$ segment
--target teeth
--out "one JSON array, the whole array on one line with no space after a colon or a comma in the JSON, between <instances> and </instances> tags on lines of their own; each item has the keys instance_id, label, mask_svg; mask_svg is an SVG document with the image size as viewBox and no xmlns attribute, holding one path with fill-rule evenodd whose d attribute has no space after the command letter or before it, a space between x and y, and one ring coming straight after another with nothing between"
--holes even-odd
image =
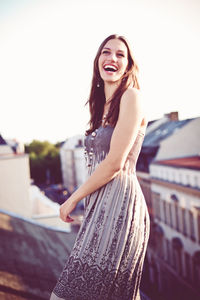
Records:
<instances>
[{"instance_id":1,"label":"teeth","mask_svg":"<svg viewBox=\"0 0 200 300\"><path fill-rule=\"evenodd\" d=\"M111 65L106 65L105 64L104 69L110 68L108 69L113 69L111 70L117 71L117 68L115 66Z\"/></svg>"}]
</instances>

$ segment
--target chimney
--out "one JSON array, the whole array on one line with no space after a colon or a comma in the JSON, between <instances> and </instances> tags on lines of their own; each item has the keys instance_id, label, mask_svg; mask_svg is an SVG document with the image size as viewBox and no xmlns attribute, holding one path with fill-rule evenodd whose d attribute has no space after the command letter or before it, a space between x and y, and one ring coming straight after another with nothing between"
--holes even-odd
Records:
<instances>
[{"instance_id":1,"label":"chimney","mask_svg":"<svg viewBox=\"0 0 200 300\"><path fill-rule=\"evenodd\" d=\"M78 144L75 146L76 148L83 147L83 141L80 139L78 139Z\"/></svg>"},{"instance_id":2,"label":"chimney","mask_svg":"<svg viewBox=\"0 0 200 300\"><path fill-rule=\"evenodd\" d=\"M164 114L165 118L166 117L171 121L178 121L179 119L178 113L176 110L175 112L171 112L167 114Z\"/></svg>"}]
</instances>

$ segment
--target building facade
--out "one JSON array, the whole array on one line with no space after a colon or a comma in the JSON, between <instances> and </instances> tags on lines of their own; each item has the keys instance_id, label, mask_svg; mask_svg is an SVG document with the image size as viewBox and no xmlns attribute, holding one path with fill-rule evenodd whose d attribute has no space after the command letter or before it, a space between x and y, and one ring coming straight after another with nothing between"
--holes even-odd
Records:
<instances>
[{"instance_id":1,"label":"building facade","mask_svg":"<svg viewBox=\"0 0 200 300\"><path fill-rule=\"evenodd\" d=\"M152 287L151 293L157 298L159 294L162 299L186 300L193 299L200 299L200 171L200 161L199 157L193 157L191 158L157 161L151 164L150 169L152 197L152 211L151 234L145 265L148 281Z\"/></svg>"},{"instance_id":2,"label":"building facade","mask_svg":"<svg viewBox=\"0 0 200 300\"><path fill-rule=\"evenodd\" d=\"M71 138L67 140L61 148L60 150L61 164L63 183L70 193L71 193L82 184L85 182L86 178L86 169L85 164L84 149L83 145L84 141L84 137L82 135L78 135L78 136L71 137Z\"/></svg>"},{"instance_id":3,"label":"building facade","mask_svg":"<svg viewBox=\"0 0 200 300\"><path fill-rule=\"evenodd\" d=\"M151 222L151 231L144 269L143 280L143 288L150 297L155 300L180 300L200 299L200 229L200 219L199 215L200 207L200 163L199 155L200 143L198 138L200 131L200 118L189 119L180 121L170 117L170 120L165 117L152 123L148 126L140 157L138 158L137 175L147 203Z\"/></svg>"},{"instance_id":4,"label":"building facade","mask_svg":"<svg viewBox=\"0 0 200 300\"><path fill-rule=\"evenodd\" d=\"M28 155L22 153L18 153L14 152L12 148L7 144L5 140L1 136L0 143L0 202L0 208L5 210L19 214L27 217L31 217L31 207L29 197L30 178L29 159Z\"/></svg>"}]
</instances>

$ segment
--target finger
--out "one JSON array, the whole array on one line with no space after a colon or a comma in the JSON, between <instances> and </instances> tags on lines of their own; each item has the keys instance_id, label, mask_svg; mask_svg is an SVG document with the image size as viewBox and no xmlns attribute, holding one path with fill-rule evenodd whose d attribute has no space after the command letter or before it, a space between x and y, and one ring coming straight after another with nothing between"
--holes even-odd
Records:
<instances>
[{"instance_id":1,"label":"finger","mask_svg":"<svg viewBox=\"0 0 200 300\"><path fill-rule=\"evenodd\" d=\"M75 220L68 215L66 218L66 221L71 222L73 222Z\"/></svg>"},{"instance_id":2,"label":"finger","mask_svg":"<svg viewBox=\"0 0 200 300\"><path fill-rule=\"evenodd\" d=\"M60 216L61 220L65 222L71 222L74 220L69 216L64 215L66 214L61 213Z\"/></svg>"}]
</instances>

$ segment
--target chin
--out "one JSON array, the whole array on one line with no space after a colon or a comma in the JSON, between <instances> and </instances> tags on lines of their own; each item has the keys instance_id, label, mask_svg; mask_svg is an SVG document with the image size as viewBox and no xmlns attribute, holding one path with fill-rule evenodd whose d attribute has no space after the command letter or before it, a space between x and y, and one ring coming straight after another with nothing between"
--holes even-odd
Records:
<instances>
[{"instance_id":1,"label":"chin","mask_svg":"<svg viewBox=\"0 0 200 300\"><path fill-rule=\"evenodd\" d=\"M116 82L120 80L122 79L118 77L116 77L112 76L114 77L108 76L102 76L103 81L106 82Z\"/></svg>"},{"instance_id":2,"label":"chin","mask_svg":"<svg viewBox=\"0 0 200 300\"><path fill-rule=\"evenodd\" d=\"M113 84L120 84L121 80L122 79L113 79L115 78L111 79L110 78L108 79L103 79L104 81L104 83Z\"/></svg>"}]
</instances>

